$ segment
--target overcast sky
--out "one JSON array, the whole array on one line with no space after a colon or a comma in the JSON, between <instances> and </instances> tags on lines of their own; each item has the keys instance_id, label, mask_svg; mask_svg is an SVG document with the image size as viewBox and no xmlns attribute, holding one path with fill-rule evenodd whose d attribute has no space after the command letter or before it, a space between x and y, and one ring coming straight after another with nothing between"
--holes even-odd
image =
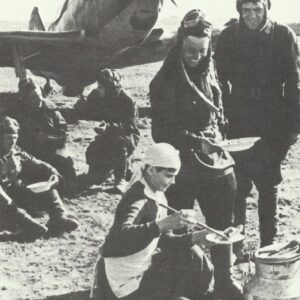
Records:
<instances>
[{"instance_id":1,"label":"overcast sky","mask_svg":"<svg viewBox=\"0 0 300 300\"><path fill-rule=\"evenodd\" d=\"M205 11L213 23L220 25L227 21L228 19L237 15L235 8L235 0L176 0L178 3L178 8L171 4L171 1L165 0L166 3L163 9L162 17L164 17L177 15L179 20L190 8L200 8ZM64 0L0 0L0 20L8 20L13 21L15 20L24 21L28 20L32 9L35 5L39 7L42 18L45 22L49 22L53 20L57 17L64 2ZM272 17L284 23L300 22L300 0L272 0Z\"/></svg>"}]
</instances>

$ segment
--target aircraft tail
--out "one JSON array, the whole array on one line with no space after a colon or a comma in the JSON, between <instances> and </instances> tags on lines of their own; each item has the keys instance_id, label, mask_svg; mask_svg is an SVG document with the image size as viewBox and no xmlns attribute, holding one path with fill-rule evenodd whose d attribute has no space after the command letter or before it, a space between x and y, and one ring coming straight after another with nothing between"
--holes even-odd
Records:
<instances>
[{"instance_id":1,"label":"aircraft tail","mask_svg":"<svg viewBox=\"0 0 300 300\"><path fill-rule=\"evenodd\" d=\"M37 7L34 7L32 11L29 23L29 30L38 31L45 31L45 28L42 21Z\"/></svg>"}]
</instances>

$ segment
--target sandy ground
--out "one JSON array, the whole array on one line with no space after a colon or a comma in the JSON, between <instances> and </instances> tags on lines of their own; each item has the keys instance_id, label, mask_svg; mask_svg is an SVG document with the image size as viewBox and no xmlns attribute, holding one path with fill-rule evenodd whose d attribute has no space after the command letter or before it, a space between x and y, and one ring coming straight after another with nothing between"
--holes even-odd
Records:
<instances>
[{"instance_id":1,"label":"sandy ground","mask_svg":"<svg viewBox=\"0 0 300 300\"><path fill-rule=\"evenodd\" d=\"M106 189L110 187L111 181L105 185L93 188L74 198L64 198L65 204L71 213L75 213L80 220L80 228L73 233L59 238L54 238L47 240L38 240L33 243L21 244L10 242L0 243L0 300L50 299L55 300L66 300L87 299L88 291L90 287L93 273L93 269L99 248L112 221L116 205L120 199L119 195L110 194ZM283 165L284 179L280 187L278 218L279 218L279 227L278 240L283 241L300 236L300 148L298 143L292 147ZM124 76L123 83L127 92L135 98L140 106L144 107L149 106L148 91L148 84L161 64L151 64L128 68L121 71ZM83 121L69 125L69 145L73 153L78 175L87 170L84 153L87 146L95 135L93 129L95 123ZM246 242L248 249L256 249L258 244L257 204L256 191L254 190L248 200L248 217ZM17 82L12 69L0 69L0 98L6 93L16 92ZM150 130L151 122L146 118L141 118L140 123L142 140L134 155L134 161L138 161L145 146L151 143ZM68 98L62 95L58 86L54 84L54 91L51 97L61 109L72 107L76 100L75 98ZM238 278L241 279L242 270L246 270L248 266L242 266L236 269ZM35 78L42 86L45 82L40 78ZM7 104L0 100L0 107L5 108ZM44 218L39 221L45 222ZM90 87L85 92L89 92Z\"/></svg>"}]
</instances>

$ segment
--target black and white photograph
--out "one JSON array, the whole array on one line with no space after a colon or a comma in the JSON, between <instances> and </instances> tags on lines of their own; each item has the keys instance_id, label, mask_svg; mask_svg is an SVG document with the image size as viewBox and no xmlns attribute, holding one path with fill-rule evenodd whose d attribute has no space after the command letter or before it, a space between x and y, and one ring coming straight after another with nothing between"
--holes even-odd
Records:
<instances>
[{"instance_id":1,"label":"black and white photograph","mask_svg":"<svg viewBox=\"0 0 300 300\"><path fill-rule=\"evenodd\" d=\"M0 0L0 300L300 300L300 0L8 0Z\"/></svg>"}]
</instances>

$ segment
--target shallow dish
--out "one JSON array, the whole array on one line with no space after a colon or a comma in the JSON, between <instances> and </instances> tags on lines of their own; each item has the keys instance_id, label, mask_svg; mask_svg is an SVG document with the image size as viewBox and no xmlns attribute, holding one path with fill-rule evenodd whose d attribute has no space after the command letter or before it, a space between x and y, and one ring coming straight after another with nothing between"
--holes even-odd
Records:
<instances>
[{"instance_id":1,"label":"shallow dish","mask_svg":"<svg viewBox=\"0 0 300 300\"><path fill-rule=\"evenodd\" d=\"M210 233L206 235L207 242L208 241L217 244L232 244L243 240L245 236L239 233L235 234L231 237L228 238L228 240L224 240L219 236L213 233Z\"/></svg>"},{"instance_id":2,"label":"shallow dish","mask_svg":"<svg viewBox=\"0 0 300 300\"><path fill-rule=\"evenodd\" d=\"M33 192L34 193L39 193L44 192L50 190L51 187L53 183L49 181L44 181L42 182L38 182L33 184L27 185L27 188Z\"/></svg>"},{"instance_id":3,"label":"shallow dish","mask_svg":"<svg viewBox=\"0 0 300 300\"><path fill-rule=\"evenodd\" d=\"M243 151L251 148L256 142L260 140L260 137L247 137L243 138L226 140L220 142L217 144L225 150L226 150L230 152L234 152Z\"/></svg>"}]
</instances>

